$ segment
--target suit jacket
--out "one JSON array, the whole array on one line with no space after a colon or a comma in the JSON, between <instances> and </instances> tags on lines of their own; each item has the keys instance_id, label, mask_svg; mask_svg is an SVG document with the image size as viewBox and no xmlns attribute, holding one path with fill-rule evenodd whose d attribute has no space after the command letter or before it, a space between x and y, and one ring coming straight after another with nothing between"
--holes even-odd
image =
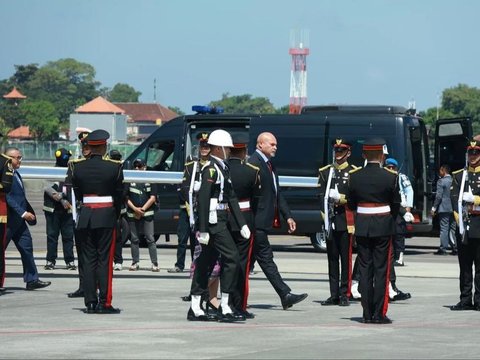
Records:
<instances>
[{"instance_id":1,"label":"suit jacket","mask_svg":"<svg viewBox=\"0 0 480 360\"><path fill-rule=\"evenodd\" d=\"M452 176L448 174L443 177L438 179L437 184L436 196L434 202L433 206L438 213L448 213L453 211L452 204L450 196L450 190L452 183Z\"/></svg>"},{"instance_id":2,"label":"suit jacket","mask_svg":"<svg viewBox=\"0 0 480 360\"><path fill-rule=\"evenodd\" d=\"M256 151L250 156L248 162L251 164L259 168L259 170L261 189L258 195L254 197L253 205L253 209L255 216L255 228L263 230L271 230L275 214L275 210L278 206L279 213L285 219L292 218L291 213L287 203L280 190L278 175L272 163L274 178L272 178L272 174L262 156ZM274 180L276 185L277 191L275 190Z\"/></svg>"},{"instance_id":3,"label":"suit jacket","mask_svg":"<svg viewBox=\"0 0 480 360\"><path fill-rule=\"evenodd\" d=\"M16 176L14 173L12 184L10 191L6 195L8 211L8 219L7 226L12 229L16 229L26 221L21 216L27 211L35 214L34 210L26 198L26 196L20 174L16 171ZM37 220L33 220L35 221L28 222L29 225L35 225Z\"/></svg>"}]
</instances>

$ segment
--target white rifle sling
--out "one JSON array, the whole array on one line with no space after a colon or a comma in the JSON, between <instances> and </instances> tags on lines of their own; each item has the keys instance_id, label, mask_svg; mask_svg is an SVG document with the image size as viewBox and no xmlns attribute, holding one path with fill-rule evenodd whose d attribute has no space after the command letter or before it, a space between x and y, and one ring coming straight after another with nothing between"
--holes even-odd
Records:
<instances>
[{"instance_id":1,"label":"white rifle sling","mask_svg":"<svg viewBox=\"0 0 480 360\"><path fill-rule=\"evenodd\" d=\"M330 228L329 199L329 193L334 170L333 165L329 168L329 173L325 190L324 201L324 214L325 212L324 218L324 222L325 230L327 237L329 234Z\"/></svg>"},{"instance_id":2,"label":"white rifle sling","mask_svg":"<svg viewBox=\"0 0 480 360\"><path fill-rule=\"evenodd\" d=\"M189 189L188 199L190 208L189 215L189 219L190 225L193 229L195 223L194 216L194 210L193 206L194 206L193 200L193 196L194 186L196 174L198 163L196 160L193 165L190 184Z\"/></svg>"}]
</instances>

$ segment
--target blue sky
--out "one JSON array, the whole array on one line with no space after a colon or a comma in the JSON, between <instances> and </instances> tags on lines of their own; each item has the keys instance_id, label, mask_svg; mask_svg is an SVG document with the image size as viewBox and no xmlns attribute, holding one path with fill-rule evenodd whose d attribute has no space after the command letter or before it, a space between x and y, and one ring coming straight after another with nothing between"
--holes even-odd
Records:
<instances>
[{"instance_id":1,"label":"blue sky","mask_svg":"<svg viewBox=\"0 0 480 360\"><path fill-rule=\"evenodd\" d=\"M0 79L9 78L14 72L14 65L39 64L70 57L90 64L96 69L96 78L105 86L111 87L118 82L127 83L142 93L141 102L154 102L153 79L157 79L156 99L165 106L176 106L190 114L192 104L203 104L220 99L224 92L233 95L250 94L269 98L276 107L288 105L290 78L290 32L294 29L308 29L310 54L307 59L308 79L308 104L385 104L407 106L412 99L419 110L435 107L443 90L461 83L477 87L480 83L479 59L480 49L478 45L480 1L472 0L289 0L83 0L0 0L0 23L3 29L0 56Z\"/></svg>"}]
</instances>

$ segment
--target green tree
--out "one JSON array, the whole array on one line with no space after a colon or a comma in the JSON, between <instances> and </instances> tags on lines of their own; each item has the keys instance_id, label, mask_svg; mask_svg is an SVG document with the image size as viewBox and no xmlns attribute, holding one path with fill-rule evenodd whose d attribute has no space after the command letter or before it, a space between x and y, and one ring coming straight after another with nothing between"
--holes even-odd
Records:
<instances>
[{"instance_id":1,"label":"green tree","mask_svg":"<svg viewBox=\"0 0 480 360\"><path fill-rule=\"evenodd\" d=\"M275 110L275 113L278 114L288 114L290 109L289 105L287 105L289 104L285 105Z\"/></svg>"},{"instance_id":2,"label":"green tree","mask_svg":"<svg viewBox=\"0 0 480 360\"><path fill-rule=\"evenodd\" d=\"M211 106L222 107L225 113L246 114L259 114L274 113L275 109L273 105L268 98L262 97L257 97L253 98L251 94L247 94L236 96L229 96L229 93L224 93L221 100L212 101L208 104Z\"/></svg>"},{"instance_id":3,"label":"green tree","mask_svg":"<svg viewBox=\"0 0 480 360\"><path fill-rule=\"evenodd\" d=\"M133 87L127 84L122 83L118 83L114 85L111 91L108 92L108 97L109 101L114 102L138 102L141 95L141 92L136 91Z\"/></svg>"},{"instance_id":4,"label":"green tree","mask_svg":"<svg viewBox=\"0 0 480 360\"><path fill-rule=\"evenodd\" d=\"M0 117L0 134L2 135L0 138L0 148L3 149L5 144L7 143L7 137L8 133L13 129L10 127L9 127L4 119Z\"/></svg>"},{"instance_id":5,"label":"green tree","mask_svg":"<svg viewBox=\"0 0 480 360\"><path fill-rule=\"evenodd\" d=\"M185 111L184 113L179 107L173 106L168 106L168 110L169 109L172 111L176 113L180 116L181 116L185 115Z\"/></svg>"},{"instance_id":6,"label":"green tree","mask_svg":"<svg viewBox=\"0 0 480 360\"><path fill-rule=\"evenodd\" d=\"M25 115L26 123L29 127L30 131L37 140L54 140L58 138L60 122L57 116L57 113L53 104L44 100L40 100L38 101L30 101L26 102L21 105L22 110Z\"/></svg>"}]
</instances>

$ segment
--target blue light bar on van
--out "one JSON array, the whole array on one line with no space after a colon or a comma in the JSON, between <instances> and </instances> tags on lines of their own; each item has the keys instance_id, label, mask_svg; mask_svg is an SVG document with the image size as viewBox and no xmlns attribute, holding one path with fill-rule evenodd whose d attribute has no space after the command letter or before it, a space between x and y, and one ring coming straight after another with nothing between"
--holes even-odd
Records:
<instances>
[{"instance_id":1,"label":"blue light bar on van","mask_svg":"<svg viewBox=\"0 0 480 360\"><path fill-rule=\"evenodd\" d=\"M221 107L210 106L198 105L194 105L196 106L192 106L192 111L194 111L198 114L219 114L224 112L224 109Z\"/></svg>"}]
</instances>

